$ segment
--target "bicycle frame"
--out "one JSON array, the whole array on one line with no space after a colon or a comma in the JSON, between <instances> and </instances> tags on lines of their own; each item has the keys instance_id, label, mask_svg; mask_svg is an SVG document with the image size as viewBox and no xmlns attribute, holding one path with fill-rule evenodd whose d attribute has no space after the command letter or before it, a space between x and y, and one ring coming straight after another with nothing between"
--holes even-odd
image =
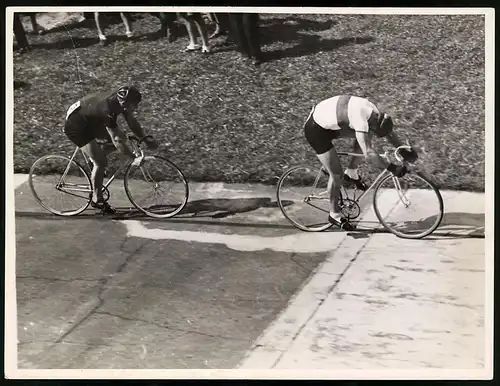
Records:
<instances>
[{"instance_id":1,"label":"bicycle frame","mask_svg":"<svg viewBox=\"0 0 500 386\"><path fill-rule=\"evenodd\" d=\"M312 187L312 191L309 195L305 197L304 202L324 212L329 212L324 209L316 206L309 202L312 199L324 199L324 197L319 197L329 193L326 191L315 194L313 193L316 188L322 173L328 174L327 170L322 165ZM358 203L390 172L385 168L376 178L370 186L358 197L351 200ZM399 196L406 207L408 200L402 191L398 177L392 176L392 178ZM338 152L338 155L343 156L364 157L364 154L360 153L342 152ZM395 151L395 155L398 160L403 161L402 157L398 155L398 151L403 148L407 148L410 146L400 146ZM385 159L389 160L387 152L384 153L379 155ZM340 198L341 204L344 198L342 194ZM340 187L345 190L344 186ZM346 192L345 196L349 197Z\"/></svg>"},{"instance_id":2,"label":"bicycle frame","mask_svg":"<svg viewBox=\"0 0 500 386\"><path fill-rule=\"evenodd\" d=\"M76 147L65 170L61 176L61 178L56 186L56 189L75 196L82 197L77 195L70 192L71 191L90 193L92 193L92 189L86 186L82 186L77 184L68 184L68 185L77 187L75 188L63 189L62 186L65 185L64 181L67 174L70 166L72 162L75 158L79 151L81 151L86 164L90 170L90 164L89 157L78 147ZM127 163L123 163L103 185L102 189L107 189L112 183L114 181L118 174L122 172L128 165ZM133 140L137 140L137 138L133 136L128 136L129 139L135 152L140 152L141 156L145 156L143 152L139 145L135 144Z\"/></svg>"}]
</instances>

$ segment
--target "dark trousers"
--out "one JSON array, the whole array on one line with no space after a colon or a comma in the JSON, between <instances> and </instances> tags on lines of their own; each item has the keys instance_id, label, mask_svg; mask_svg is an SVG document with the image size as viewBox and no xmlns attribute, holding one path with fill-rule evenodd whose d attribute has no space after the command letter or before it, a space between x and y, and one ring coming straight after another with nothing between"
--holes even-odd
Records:
<instances>
[{"instance_id":1,"label":"dark trousers","mask_svg":"<svg viewBox=\"0 0 500 386\"><path fill-rule=\"evenodd\" d=\"M14 20L13 26L14 32L19 48L29 48L29 44L26 35L20 16L18 12L14 13Z\"/></svg>"},{"instance_id":2,"label":"dark trousers","mask_svg":"<svg viewBox=\"0 0 500 386\"><path fill-rule=\"evenodd\" d=\"M153 16L158 17L161 23L161 30L163 34L167 37L168 41L173 41L178 37L179 33L176 22L177 20L177 13L169 12L171 13L161 12L157 12L155 13L151 13Z\"/></svg>"},{"instance_id":3,"label":"dark trousers","mask_svg":"<svg viewBox=\"0 0 500 386\"><path fill-rule=\"evenodd\" d=\"M217 21L218 25L219 24L222 31L229 31L230 28L229 23L229 14L227 13L215 13L215 14Z\"/></svg>"},{"instance_id":4,"label":"dark trousers","mask_svg":"<svg viewBox=\"0 0 500 386\"><path fill-rule=\"evenodd\" d=\"M234 13L229 15L229 19L231 28L231 35L235 40L241 53L249 57L256 59L261 59L261 52L259 30L259 14L253 13Z\"/></svg>"}]
</instances>

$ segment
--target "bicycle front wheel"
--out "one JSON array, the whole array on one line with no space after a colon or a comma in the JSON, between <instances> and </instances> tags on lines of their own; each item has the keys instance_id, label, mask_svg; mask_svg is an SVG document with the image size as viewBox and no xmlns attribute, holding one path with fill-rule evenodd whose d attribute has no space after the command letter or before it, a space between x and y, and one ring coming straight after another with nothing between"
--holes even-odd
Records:
<instances>
[{"instance_id":1,"label":"bicycle front wheel","mask_svg":"<svg viewBox=\"0 0 500 386\"><path fill-rule=\"evenodd\" d=\"M91 181L86 171L75 161L64 156L54 155L41 156L32 166L29 173L29 185L35 199L45 209L54 214L62 216L71 216L76 215L84 211L90 205L92 189Z\"/></svg>"},{"instance_id":2,"label":"bicycle front wheel","mask_svg":"<svg viewBox=\"0 0 500 386\"><path fill-rule=\"evenodd\" d=\"M419 173L407 173L403 178L397 178L389 174L379 182L375 188L373 200L373 204L376 216L385 228L400 238L413 239L420 239L431 234L438 228L442 220L444 212L444 206L442 197L437 187L425 177Z\"/></svg>"},{"instance_id":3,"label":"bicycle front wheel","mask_svg":"<svg viewBox=\"0 0 500 386\"><path fill-rule=\"evenodd\" d=\"M295 166L286 171L281 177L278 182L277 189L277 202L283 214L295 227L304 231L315 232L323 231L333 226L328 221L329 209L330 205L329 200L329 196L327 191L328 175L321 172L319 168L306 166Z\"/></svg>"},{"instance_id":4,"label":"bicycle front wheel","mask_svg":"<svg viewBox=\"0 0 500 386\"><path fill-rule=\"evenodd\" d=\"M187 203L189 195L189 190L187 181L181 170L172 162L159 156L146 156L141 166L134 166L130 164L125 172L124 183L125 191L129 199L134 206L148 216L156 218L170 218L181 212Z\"/></svg>"}]
</instances>

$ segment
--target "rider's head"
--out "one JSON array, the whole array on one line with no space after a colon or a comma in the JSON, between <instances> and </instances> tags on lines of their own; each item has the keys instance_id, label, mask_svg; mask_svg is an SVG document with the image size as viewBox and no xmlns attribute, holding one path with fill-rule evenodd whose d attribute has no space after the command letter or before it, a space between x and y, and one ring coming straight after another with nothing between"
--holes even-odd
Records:
<instances>
[{"instance_id":1,"label":"rider's head","mask_svg":"<svg viewBox=\"0 0 500 386\"><path fill-rule=\"evenodd\" d=\"M141 94L138 89L134 86L123 86L118 89L116 95L117 101L122 108L127 111L134 111L137 107L142 98Z\"/></svg>"},{"instance_id":2,"label":"rider's head","mask_svg":"<svg viewBox=\"0 0 500 386\"><path fill-rule=\"evenodd\" d=\"M388 114L381 112L378 117L377 122L375 126L375 132L378 137L384 137L388 135L392 132L393 128L393 123L392 119Z\"/></svg>"}]
</instances>

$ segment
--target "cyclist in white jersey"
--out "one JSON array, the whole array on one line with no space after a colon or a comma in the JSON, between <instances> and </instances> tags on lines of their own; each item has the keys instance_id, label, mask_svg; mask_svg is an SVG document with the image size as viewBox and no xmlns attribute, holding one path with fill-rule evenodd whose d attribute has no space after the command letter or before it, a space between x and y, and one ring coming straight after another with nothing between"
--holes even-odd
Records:
<instances>
[{"instance_id":1,"label":"cyclist in white jersey","mask_svg":"<svg viewBox=\"0 0 500 386\"><path fill-rule=\"evenodd\" d=\"M311 111L304 125L305 137L316 153L320 161L329 174L328 188L331 206L328 221L347 231L356 229L340 212L338 204L340 196L340 188L342 184L355 184L360 190L366 190L366 186L358 175L357 168L364 158L358 157L352 157L342 179L342 166L332 140L339 138L354 138L353 147L353 152L362 152L368 160L375 165L388 170L398 177L403 176L406 172L405 167L389 163L379 155L372 147L371 141L373 133L380 137L384 137L395 147L403 145L399 139L393 131L393 121L389 115L379 111L373 103L364 98L347 95L340 95L329 98L318 103ZM402 150L400 154L409 162L414 162L418 157L414 150Z\"/></svg>"}]
</instances>

